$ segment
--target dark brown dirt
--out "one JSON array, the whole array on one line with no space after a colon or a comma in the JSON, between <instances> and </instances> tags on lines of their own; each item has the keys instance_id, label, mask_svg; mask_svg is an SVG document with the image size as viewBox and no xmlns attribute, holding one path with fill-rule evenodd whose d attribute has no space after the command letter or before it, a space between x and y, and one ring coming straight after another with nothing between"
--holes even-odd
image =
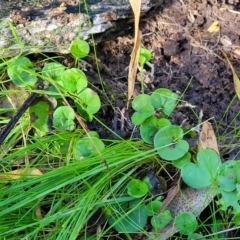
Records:
<instances>
[{"instance_id":1,"label":"dark brown dirt","mask_svg":"<svg viewBox=\"0 0 240 240\"><path fill-rule=\"evenodd\" d=\"M239 64L240 54L240 5L239 1L228 1L200 0L196 1L178 0L167 0L162 6L152 10L141 21L140 28L142 32L142 46L151 50L154 58L150 61L155 65L155 71L154 78L151 83L145 87L148 92L161 87L168 88L182 95L182 100L187 102L196 108L186 107L178 108L172 116L173 123L180 124L184 121L184 126L196 126L200 121L199 116L201 109L203 112L203 121L212 118L211 122L213 123L222 153L226 159L230 157L233 158L238 158L238 146L231 147L231 153L222 145L226 144L237 143L238 139L239 114L240 106L237 96L233 101L235 94L232 72L220 50L225 50L236 71L240 74L240 68ZM111 41L105 42L97 46L97 53L100 60L101 75L104 81L115 91L120 94L127 92L127 69L133 45L133 32L130 32L128 36L120 37ZM222 30L215 33L210 33L206 30L216 20L218 20ZM231 43L230 47L227 47L223 39L228 39ZM136 92L140 91L140 83L136 83ZM147 67L146 71L151 71Z\"/></svg>"}]
</instances>

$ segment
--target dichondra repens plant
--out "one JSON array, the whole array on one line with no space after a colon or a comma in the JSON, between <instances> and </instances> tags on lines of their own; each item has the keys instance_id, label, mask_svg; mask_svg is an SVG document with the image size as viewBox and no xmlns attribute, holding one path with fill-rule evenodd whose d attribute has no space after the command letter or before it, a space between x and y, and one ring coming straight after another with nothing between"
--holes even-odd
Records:
<instances>
[{"instance_id":1,"label":"dichondra repens plant","mask_svg":"<svg viewBox=\"0 0 240 240\"><path fill-rule=\"evenodd\" d=\"M239 180L236 173L239 171L239 166L238 161L234 161L230 160L223 164L221 161L220 156L212 149L202 149L197 152L196 159L190 150L189 145L185 137L184 131L180 126L172 125L168 118L175 108L178 101L178 95L167 89L161 88L156 90L149 95L145 94L141 94L135 97L132 103L132 107L135 111L132 117L132 122L137 125L140 125L140 135L144 142L153 146L160 158L166 161L171 161L174 166L180 169L183 181L192 188L203 188L212 186L219 194L219 199L218 203L220 208L221 209L226 211L229 207L233 209L232 213L236 221L234 223L235 225L239 224L238 216L240 215L239 195ZM185 213L180 216L176 216L175 224L179 229L180 233L191 236L197 228L197 224L195 216L187 216L191 213ZM182 221L186 221L183 225Z\"/></svg>"},{"instance_id":2,"label":"dichondra repens plant","mask_svg":"<svg viewBox=\"0 0 240 240\"><path fill-rule=\"evenodd\" d=\"M29 107L30 116L38 116L32 121L32 125L36 130L36 134L41 136L52 130L49 124L49 117L52 113L53 118L52 123L54 129L61 131L61 130L72 131L76 128L75 119L75 113L71 106L63 106L62 96L73 99L75 106L82 118L83 118L87 121L93 121L93 115L100 109L101 105L100 99L97 93L91 89L87 87L88 83L88 79L83 71L77 68L72 68L68 69L60 63L54 62L50 62L45 65L42 70L38 71L34 68L32 62L26 57L21 56L12 60L7 69L8 74L13 83L20 87L33 87L40 78L48 83L47 91L48 97L51 97L53 103L51 107L49 106L49 102L41 100ZM79 141L76 142L75 151L75 156L79 158L86 157L96 153L96 144L102 150L104 145L100 139L94 140L95 144L95 149L93 141L87 141L88 137L83 137L82 144L89 149L84 151L79 146ZM89 47L88 43L82 40L75 40L71 46L71 51L77 62L79 58L85 57L89 52Z\"/></svg>"},{"instance_id":3,"label":"dichondra repens plant","mask_svg":"<svg viewBox=\"0 0 240 240\"><path fill-rule=\"evenodd\" d=\"M238 225L240 221L239 190L240 180L238 174L240 167L237 161L229 161L223 164L218 154L212 149L199 150L196 155L192 152L185 137L185 131L179 126L173 125L168 118L174 110L179 100L179 96L175 93L168 89L162 88L156 90L150 94L144 94L142 82L142 94L135 97L132 103L132 107L135 111L131 118L133 123L140 126L140 136L145 143L153 148L161 160L170 162L181 171L181 177L186 184L193 188L202 188L213 186L217 189L219 196L218 204L223 211L232 208L233 218L233 224ZM58 62L49 62L41 69L36 69L29 58L20 56L14 59L9 63L7 71L10 78L18 87L32 88L40 80L49 83L44 91L39 91L39 94L43 93L52 99L52 104L41 98L29 108L29 114L36 117L30 122L35 129L35 137L38 138L52 132L57 133L64 131L74 132L76 128L76 112L87 121L92 121L95 113L99 111L101 104L98 94L88 87L88 80L86 75L79 67L67 68ZM118 232L129 233L142 231L148 222L156 230L163 228L173 221L181 234L188 235L190 239L196 237L202 237L202 234L196 233L198 226L196 216L189 212L181 213L174 218L168 208L162 209L163 196L154 196L149 178L138 179L129 175L114 194L114 202L101 202L101 207L108 221L108 225ZM73 142L69 140L63 141L59 144L61 150L59 152L67 155L69 146L72 146L72 157L77 160L85 160L104 152L105 145L96 132L91 131L78 136ZM89 53L89 46L84 40L75 40L70 48L77 65L78 61ZM151 59L151 51L141 49L139 62L142 70L145 63ZM64 104L63 97L71 100L72 107ZM87 187L95 194L88 182L84 180ZM49 115L52 115L52 126L49 126ZM117 151L112 151L112 156L116 155ZM116 168L119 163L114 163ZM77 177L79 172L74 173ZM123 170L122 175L126 175Z\"/></svg>"}]
</instances>

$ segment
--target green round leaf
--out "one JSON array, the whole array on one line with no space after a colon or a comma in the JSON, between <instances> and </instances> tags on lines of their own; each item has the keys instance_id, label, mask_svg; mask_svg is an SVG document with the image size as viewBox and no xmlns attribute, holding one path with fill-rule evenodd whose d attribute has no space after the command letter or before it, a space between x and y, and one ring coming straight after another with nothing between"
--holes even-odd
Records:
<instances>
[{"instance_id":1,"label":"green round leaf","mask_svg":"<svg viewBox=\"0 0 240 240\"><path fill-rule=\"evenodd\" d=\"M193 188L201 188L209 186L212 183L216 180L216 177L222 164L219 156L214 150L210 149L203 149L198 152L197 157L198 162L197 164L191 163L189 163L185 165L181 168L181 174L184 182Z\"/></svg>"},{"instance_id":2,"label":"green round leaf","mask_svg":"<svg viewBox=\"0 0 240 240\"><path fill-rule=\"evenodd\" d=\"M165 210L161 213L152 217L151 220L151 225L155 228L159 229L163 228L169 224L172 218L170 211L166 209L167 210Z\"/></svg>"},{"instance_id":3,"label":"green round leaf","mask_svg":"<svg viewBox=\"0 0 240 240\"><path fill-rule=\"evenodd\" d=\"M97 93L92 90L89 88L85 88L82 92L78 93L78 100L75 102L78 110L83 118L84 118L89 121L92 121L93 117L93 113L94 115L100 109L101 105L100 99Z\"/></svg>"},{"instance_id":4,"label":"green round leaf","mask_svg":"<svg viewBox=\"0 0 240 240\"><path fill-rule=\"evenodd\" d=\"M205 172L209 172L209 174L212 180L215 180L215 178L217 175L222 164L219 155L212 149L203 149L199 151L197 155L197 160L199 164L199 165Z\"/></svg>"},{"instance_id":5,"label":"green round leaf","mask_svg":"<svg viewBox=\"0 0 240 240\"><path fill-rule=\"evenodd\" d=\"M133 197L138 198L142 197L146 195L148 191L148 187L146 183L137 179L133 179L128 183L127 188L128 194Z\"/></svg>"},{"instance_id":6,"label":"green round leaf","mask_svg":"<svg viewBox=\"0 0 240 240\"><path fill-rule=\"evenodd\" d=\"M49 131L49 129L48 122L50 113L50 108L49 104L45 101L40 101L35 104L29 107L30 119L31 117L31 122L34 128L39 130L40 132L45 133Z\"/></svg>"},{"instance_id":7,"label":"green round leaf","mask_svg":"<svg viewBox=\"0 0 240 240\"><path fill-rule=\"evenodd\" d=\"M132 122L136 125L140 125L149 117L154 113L154 110L151 106L148 110L141 112L134 112L134 113L131 118Z\"/></svg>"},{"instance_id":8,"label":"green round leaf","mask_svg":"<svg viewBox=\"0 0 240 240\"><path fill-rule=\"evenodd\" d=\"M52 62L47 64L43 67L42 72L43 76L47 77L51 77L50 78L56 81L60 81L61 80L61 76L65 70L66 67L63 65L59 63L56 63Z\"/></svg>"},{"instance_id":9,"label":"green round leaf","mask_svg":"<svg viewBox=\"0 0 240 240\"><path fill-rule=\"evenodd\" d=\"M140 127L140 133L142 140L149 144L153 144L153 140L155 135L159 129L165 126L171 125L171 122L167 119L163 118L159 120L154 116L151 116L145 120Z\"/></svg>"},{"instance_id":10,"label":"green round leaf","mask_svg":"<svg viewBox=\"0 0 240 240\"><path fill-rule=\"evenodd\" d=\"M182 157L188 152L189 148L189 147L188 143L184 140L182 140L183 135L183 131L179 126L172 125L164 127L157 132L154 138L154 145L157 150L158 153L163 159L168 160L176 160Z\"/></svg>"},{"instance_id":11,"label":"green round leaf","mask_svg":"<svg viewBox=\"0 0 240 240\"><path fill-rule=\"evenodd\" d=\"M193 233L189 235L187 239L188 240L193 240L197 239L206 240L206 238L201 234L197 233Z\"/></svg>"},{"instance_id":12,"label":"green round leaf","mask_svg":"<svg viewBox=\"0 0 240 240\"><path fill-rule=\"evenodd\" d=\"M145 206L144 204L138 205L140 206L135 207L134 201L130 201L129 207L130 211L128 213L126 208L125 212L120 210L125 208L123 207L120 209L114 209L112 212L111 216L108 217L108 221L110 225L114 227L117 232L122 233L131 233L142 232L144 227L146 226L148 217L146 213Z\"/></svg>"},{"instance_id":13,"label":"green round leaf","mask_svg":"<svg viewBox=\"0 0 240 240\"><path fill-rule=\"evenodd\" d=\"M131 119L134 124L139 125L141 124L149 117L154 114L154 109L150 101L150 96L146 94L141 94L134 98L134 99L132 103L132 107L136 112L132 115Z\"/></svg>"},{"instance_id":14,"label":"green round leaf","mask_svg":"<svg viewBox=\"0 0 240 240\"><path fill-rule=\"evenodd\" d=\"M188 185L193 188L197 188L197 189L206 187L210 185L211 184L211 180L207 172L206 172L197 165L191 162L188 162L190 163L184 165L181 169L181 174L184 182Z\"/></svg>"},{"instance_id":15,"label":"green round leaf","mask_svg":"<svg viewBox=\"0 0 240 240\"><path fill-rule=\"evenodd\" d=\"M232 221L235 226L239 226L240 224L240 213L239 212L234 215L236 216L234 216Z\"/></svg>"},{"instance_id":16,"label":"green round leaf","mask_svg":"<svg viewBox=\"0 0 240 240\"><path fill-rule=\"evenodd\" d=\"M31 61L26 57L24 57L20 56L12 61L9 65L7 69L8 75L13 82L15 84L20 87L30 86L34 86L37 81L35 70Z\"/></svg>"},{"instance_id":17,"label":"green round leaf","mask_svg":"<svg viewBox=\"0 0 240 240\"><path fill-rule=\"evenodd\" d=\"M136 96L133 101L132 104L132 108L136 111L143 112L147 110L151 105L150 96L146 94L141 94L137 96Z\"/></svg>"},{"instance_id":18,"label":"green round leaf","mask_svg":"<svg viewBox=\"0 0 240 240\"><path fill-rule=\"evenodd\" d=\"M226 162L222 165L222 170L223 170L221 174L221 176L224 176L228 178L230 180L228 181L233 181L235 183L239 183L239 179L240 179L239 175L240 167L240 161L232 160L230 160Z\"/></svg>"},{"instance_id":19,"label":"green round leaf","mask_svg":"<svg viewBox=\"0 0 240 240\"><path fill-rule=\"evenodd\" d=\"M146 60L146 57L141 55L139 55L138 61L142 67L147 61Z\"/></svg>"},{"instance_id":20,"label":"green round leaf","mask_svg":"<svg viewBox=\"0 0 240 240\"><path fill-rule=\"evenodd\" d=\"M92 137L99 138L99 134L95 131L89 131L87 136L85 137L91 136Z\"/></svg>"},{"instance_id":21,"label":"green round leaf","mask_svg":"<svg viewBox=\"0 0 240 240\"><path fill-rule=\"evenodd\" d=\"M152 216L159 213L162 206L162 202L158 201L154 200L156 201L152 201L147 204L146 208L147 214L148 216Z\"/></svg>"},{"instance_id":22,"label":"green round leaf","mask_svg":"<svg viewBox=\"0 0 240 240\"><path fill-rule=\"evenodd\" d=\"M87 78L83 71L80 70L75 68L71 68L64 71L61 76L61 80L65 89L70 92L73 93L77 91L79 92L86 88L88 83Z\"/></svg>"},{"instance_id":23,"label":"green round leaf","mask_svg":"<svg viewBox=\"0 0 240 240\"><path fill-rule=\"evenodd\" d=\"M162 108L163 112L168 116L170 115L176 106L178 97L179 96L171 91L171 90L163 88L162 88L155 90L151 95L151 103L153 107L157 109Z\"/></svg>"},{"instance_id":24,"label":"green round leaf","mask_svg":"<svg viewBox=\"0 0 240 240\"><path fill-rule=\"evenodd\" d=\"M158 129L160 129L166 126L170 126L171 124L171 123L168 119L164 118L160 118L162 119L159 119L157 123L158 127Z\"/></svg>"},{"instance_id":25,"label":"green round leaf","mask_svg":"<svg viewBox=\"0 0 240 240\"><path fill-rule=\"evenodd\" d=\"M78 39L76 40L71 43L70 50L71 54L76 58L83 58L87 56L89 54L90 50L89 44L84 40Z\"/></svg>"},{"instance_id":26,"label":"green round leaf","mask_svg":"<svg viewBox=\"0 0 240 240\"><path fill-rule=\"evenodd\" d=\"M172 162L173 166L178 167L176 168L181 168L185 165L189 163L190 163L191 159L191 155L188 151L184 156L179 159L175 160Z\"/></svg>"},{"instance_id":27,"label":"green round leaf","mask_svg":"<svg viewBox=\"0 0 240 240\"><path fill-rule=\"evenodd\" d=\"M185 235L189 235L193 233L197 228L198 224L195 215L194 215L191 213L187 212L183 212L176 216L175 221L175 225L179 230L180 233Z\"/></svg>"},{"instance_id":28,"label":"green round leaf","mask_svg":"<svg viewBox=\"0 0 240 240\"><path fill-rule=\"evenodd\" d=\"M101 139L94 137L91 136L90 138L86 136L86 137L83 138L77 141L74 147L74 150L73 150L75 158L80 160L90 156L96 155L97 154L105 149L105 146Z\"/></svg>"},{"instance_id":29,"label":"green round leaf","mask_svg":"<svg viewBox=\"0 0 240 240\"><path fill-rule=\"evenodd\" d=\"M236 188L236 183L235 183L233 178L230 176L220 176L218 179L218 184L223 191L227 192L231 192L235 190Z\"/></svg>"},{"instance_id":30,"label":"green round leaf","mask_svg":"<svg viewBox=\"0 0 240 240\"><path fill-rule=\"evenodd\" d=\"M61 130L67 130L71 131L74 130L75 126L74 120L75 118L75 114L72 108L71 108L67 106L61 106L56 109L53 114L53 126L58 129Z\"/></svg>"},{"instance_id":31,"label":"green round leaf","mask_svg":"<svg viewBox=\"0 0 240 240\"><path fill-rule=\"evenodd\" d=\"M146 62L149 62L152 57L152 55L151 51L145 48L140 48L140 53L138 61L140 64L141 65L143 66Z\"/></svg>"}]
</instances>

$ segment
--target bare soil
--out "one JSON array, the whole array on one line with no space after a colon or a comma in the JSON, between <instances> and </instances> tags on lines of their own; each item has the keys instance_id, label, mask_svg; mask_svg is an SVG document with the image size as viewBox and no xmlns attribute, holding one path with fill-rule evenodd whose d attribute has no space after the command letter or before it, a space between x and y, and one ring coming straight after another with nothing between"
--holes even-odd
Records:
<instances>
[{"instance_id":1,"label":"bare soil","mask_svg":"<svg viewBox=\"0 0 240 240\"><path fill-rule=\"evenodd\" d=\"M237 73L240 73L240 67L239 63L240 53L240 5L239 1L230 0L228 1L200 0L196 1L180 0L169 0L164 2L161 6L151 11L141 19L140 27L142 34L142 46L151 50L153 55L152 62L155 68L154 72L154 76L150 83L145 84L146 93L161 87L168 88L179 93L182 97L181 99L188 102L189 106L178 108L172 116L172 119L175 124L184 124L184 126L196 126L201 120L199 117L201 110L203 113L202 121L212 118L211 122L214 126L224 158L237 158L239 151L237 145L234 149L224 151L224 144L228 145L234 142L233 136L237 137L238 128L240 119L238 115L240 108L238 97L234 99L235 93L232 73L221 51L225 50ZM119 94L127 93L127 70L133 45L133 30L131 30L128 35L103 43L97 46L97 54L100 61L100 68L103 81L107 83L109 87ZM220 31L212 33L207 32L209 27L215 20L219 21ZM136 94L140 92L140 83L136 83ZM120 97L117 101L117 104L123 105L124 99ZM150 68L146 68L147 72L150 72ZM96 75L92 78L96 81Z\"/></svg>"}]
</instances>

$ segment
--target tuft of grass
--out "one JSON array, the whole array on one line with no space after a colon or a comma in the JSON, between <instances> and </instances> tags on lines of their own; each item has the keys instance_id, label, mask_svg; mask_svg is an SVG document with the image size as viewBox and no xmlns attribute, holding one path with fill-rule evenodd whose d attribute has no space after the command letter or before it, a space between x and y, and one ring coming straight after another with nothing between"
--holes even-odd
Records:
<instances>
[{"instance_id":1,"label":"tuft of grass","mask_svg":"<svg viewBox=\"0 0 240 240\"><path fill-rule=\"evenodd\" d=\"M107 147L102 154L107 163L109 169L107 169L98 155L79 161L72 159L69 161L56 156L46 155L48 148L44 150L43 146L48 144L50 139L56 141L69 135L65 133L58 136L51 136L41 139L41 144L37 141L20 149L13 154L2 159L4 163L17 156L24 156L25 153L33 151L37 149L41 149L40 156L37 161L34 161L28 166L40 169L44 174L41 176L29 178L20 178L16 180L1 181L0 205L1 213L0 211L1 226L0 237L15 238L28 238L47 237L47 239L74 239L82 233L87 225L88 221L100 207L106 207L112 203L116 203L127 200L115 198L115 191L125 185L130 176L129 172L133 173L132 169L137 170L142 164L151 162L155 154L155 152L144 147L140 141L127 144L123 141L116 141ZM37 219L35 209L39 205L45 218L41 219ZM54 157L54 167L51 163L51 157Z\"/></svg>"}]
</instances>

